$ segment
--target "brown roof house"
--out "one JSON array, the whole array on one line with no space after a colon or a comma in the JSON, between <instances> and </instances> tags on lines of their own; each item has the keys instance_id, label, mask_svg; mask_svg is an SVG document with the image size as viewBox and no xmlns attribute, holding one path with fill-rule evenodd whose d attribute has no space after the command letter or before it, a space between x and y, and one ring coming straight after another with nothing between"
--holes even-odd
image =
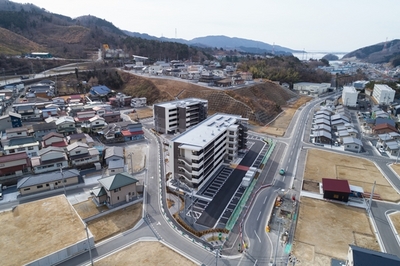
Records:
<instances>
[{"instance_id":1,"label":"brown roof house","mask_svg":"<svg viewBox=\"0 0 400 266\"><path fill-rule=\"evenodd\" d=\"M323 195L324 199L335 200L346 202L348 202L348 199L351 192L349 184L347 180L343 180L326 178L322 178L322 183Z\"/></svg>"},{"instance_id":2,"label":"brown roof house","mask_svg":"<svg viewBox=\"0 0 400 266\"><path fill-rule=\"evenodd\" d=\"M387 123L383 123L383 124L376 125L373 129L374 134L383 134L393 132L398 132L396 128L393 126Z\"/></svg>"},{"instance_id":3,"label":"brown roof house","mask_svg":"<svg viewBox=\"0 0 400 266\"><path fill-rule=\"evenodd\" d=\"M92 190L92 191L98 204L106 204L111 207L111 206L115 206L123 203L128 202L137 197L137 192L136 183L139 181L131 175L125 172L102 178L98 180L101 186L102 187Z\"/></svg>"}]
</instances>

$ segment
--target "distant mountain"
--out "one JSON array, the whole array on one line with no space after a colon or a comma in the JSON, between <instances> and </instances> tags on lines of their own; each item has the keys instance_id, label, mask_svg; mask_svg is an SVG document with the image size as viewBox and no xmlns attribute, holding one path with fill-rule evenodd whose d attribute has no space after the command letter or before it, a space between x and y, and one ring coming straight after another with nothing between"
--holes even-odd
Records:
<instances>
[{"instance_id":1,"label":"distant mountain","mask_svg":"<svg viewBox=\"0 0 400 266\"><path fill-rule=\"evenodd\" d=\"M299 51L277 45L272 45L263 42L234 37L229 37L221 35L219 36L212 36L198 37L191 40L188 40L162 37L160 38L146 34L135 32L126 31L122 31L129 36L141 38L151 40L156 40L163 41L176 42L199 47L218 48L222 48L226 50L235 50L243 52L263 54L264 53L269 53L288 54L296 52L303 52Z\"/></svg>"},{"instance_id":2,"label":"distant mountain","mask_svg":"<svg viewBox=\"0 0 400 266\"><path fill-rule=\"evenodd\" d=\"M400 55L400 42L399 38L394 40L380 43L358 49L345 55L344 55L343 59L355 58L364 62L373 63L390 63L394 66L399 65Z\"/></svg>"}]
</instances>

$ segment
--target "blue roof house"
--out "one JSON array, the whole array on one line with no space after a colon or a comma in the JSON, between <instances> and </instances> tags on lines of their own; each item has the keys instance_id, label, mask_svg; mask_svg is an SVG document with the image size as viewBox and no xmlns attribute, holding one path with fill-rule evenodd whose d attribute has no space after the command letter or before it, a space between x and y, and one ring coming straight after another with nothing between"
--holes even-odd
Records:
<instances>
[{"instance_id":1,"label":"blue roof house","mask_svg":"<svg viewBox=\"0 0 400 266\"><path fill-rule=\"evenodd\" d=\"M91 88L89 93L93 95L93 96L97 96L101 97L106 96L112 91L107 86L103 85L97 85L99 86L94 86Z\"/></svg>"}]
</instances>

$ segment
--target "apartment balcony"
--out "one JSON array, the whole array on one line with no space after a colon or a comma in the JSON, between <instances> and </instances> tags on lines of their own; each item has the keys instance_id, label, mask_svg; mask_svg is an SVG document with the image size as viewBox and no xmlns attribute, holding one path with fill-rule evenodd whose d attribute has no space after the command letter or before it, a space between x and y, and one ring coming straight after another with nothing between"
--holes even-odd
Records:
<instances>
[{"instance_id":1,"label":"apartment balcony","mask_svg":"<svg viewBox=\"0 0 400 266\"><path fill-rule=\"evenodd\" d=\"M179 164L178 167L178 169L183 169L190 173L192 173L192 167L185 164Z\"/></svg>"},{"instance_id":2,"label":"apartment balcony","mask_svg":"<svg viewBox=\"0 0 400 266\"><path fill-rule=\"evenodd\" d=\"M192 163L188 161L185 157L179 156L178 157L178 165L182 165L184 164L188 166L191 166L192 164Z\"/></svg>"}]
</instances>

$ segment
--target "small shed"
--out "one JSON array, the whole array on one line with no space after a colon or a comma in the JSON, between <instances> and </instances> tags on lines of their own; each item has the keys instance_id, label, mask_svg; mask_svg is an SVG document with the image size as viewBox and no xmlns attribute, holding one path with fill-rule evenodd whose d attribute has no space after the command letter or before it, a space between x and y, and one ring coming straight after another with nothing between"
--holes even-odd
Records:
<instances>
[{"instance_id":1,"label":"small shed","mask_svg":"<svg viewBox=\"0 0 400 266\"><path fill-rule=\"evenodd\" d=\"M347 180L332 179L326 178L322 178L322 182L323 194L324 199L336 200L346 202L348 202L349 196L351 192L349 184Z\"/></svg>"}]
</instances>

